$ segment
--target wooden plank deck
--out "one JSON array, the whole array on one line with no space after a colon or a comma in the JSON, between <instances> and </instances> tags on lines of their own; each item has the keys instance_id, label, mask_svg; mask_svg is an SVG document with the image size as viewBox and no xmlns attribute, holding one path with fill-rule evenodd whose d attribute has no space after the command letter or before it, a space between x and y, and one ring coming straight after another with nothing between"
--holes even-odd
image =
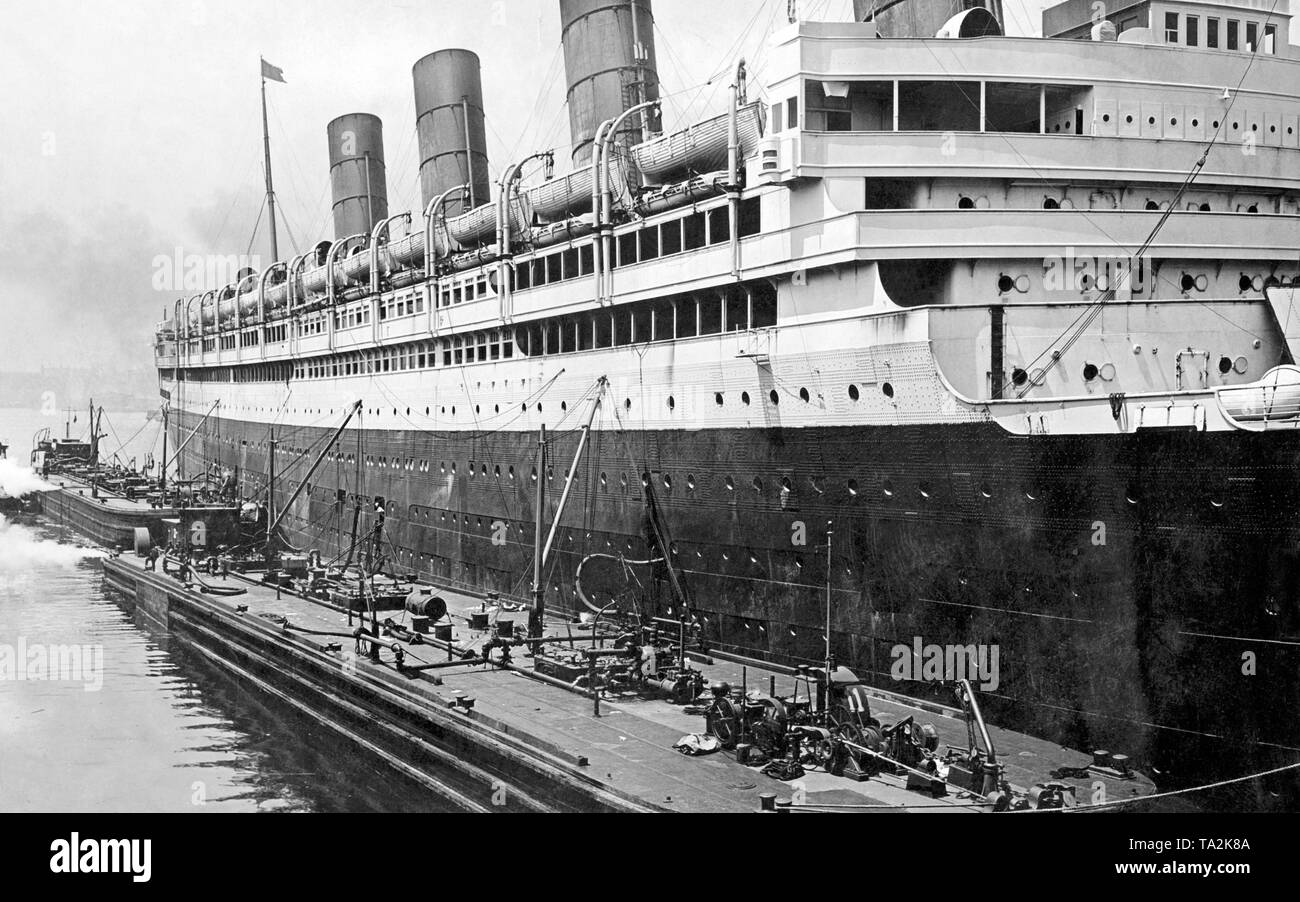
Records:
<instances>
[{"instance_id":1,"label":"wooden plank deck","mask_svg":"<svg viewBox=\"0 0 1300 902\"><path fill-rule=\"evenodd\" d=\"M809 805L847 804L882 810L925 811L973 811L985 806L951 788L948 797L936 799L906 789L901 778L886 774L861 782L810 770L800 781L779 782L735 761L728 752L688 758L671 748L686 733L704 732L704 719L664 700L624 697L601 700L601 717L594 716L590 697L493 665L455 666L416 678L397 672L386 649L379 665L356 653L351 639L309 635L301 629L343 633L351 631L345 612L308 600L232 575L226 580L209 577L216 584L245 587L247 593L227 599L184 589L175 579L148 573L148 585L165 587L167 595L230 614L247 605L242 616L281 632L281 641L299 643L324 653L332 642L343 646L331 652L341 670L400 683L439 711L452 710L559 761L611 792L660 810L691 812L757 811L761 792L800 798ZM1011 784L1023 789L1050 779L1049 771L1060 766L1087 767L1090 756L995 727L990 730ZM891 721L910 715L936 726L942 744L966 746L965 721L933 708L878 695L877 715ZM467 617L485 604L480 598L439 589L452 617L454 645L464 651L477 650L492 632L470 630ZM739 686L741 665L716 661L698 665L708 682L721 678ZM405 645L407 665L447 660L448 652L428 644ZM118 582L143 576L142 562L130 556L104 561ZM765 689L770 676L776 676L779 694L793 688L792 677L749 666L748 685ZM1106 781L1109 799L1152 792L1150 781ZM546 633L563 637L574 628L561 619L550 619ZM1081 802L1088 801L1095 778L1075 781ZM474 698L472 714L452 708L456 696ZM531 665L522 648L514 650L513 661L527 670ZM499 616L524 624L527 613L505 611ZM410 615L393 611L380 617L406 624ZM273 618L285 618L298 630L284 630Z\"/></svg>"}]
</instances>

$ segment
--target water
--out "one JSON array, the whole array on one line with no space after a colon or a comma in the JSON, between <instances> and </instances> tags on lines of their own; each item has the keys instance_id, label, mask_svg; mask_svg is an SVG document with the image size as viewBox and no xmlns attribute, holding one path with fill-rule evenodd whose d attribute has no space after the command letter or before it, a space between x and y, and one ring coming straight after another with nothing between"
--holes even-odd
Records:
<instances>
[{"instance_id":1,"label":"water","mask_svg":"<svg viewBox=\"0 0 1300 902\"><path fill-rule=\"evenodd\" d=\"M343 741L279 701L235 682L204 658L136 621L115 591L105 587L98 559L103 552L29 515L0 515L0 811L428 811L442 807ZM10 443L10 461L25 464L31 435L43 420L31 411L0 410L0 442ZM31 661L33 652L65 649L62 669L51 663L27 667L22 674L58 679L20 679L13 665ZM143 413L116 425L123 439L146 423ZM149 423L137 439L146 451L156 428ZM12 478L12 470L3 469L0 479ZM44 421L62 431L62 423Z\"/></svg>"}]
</instances>

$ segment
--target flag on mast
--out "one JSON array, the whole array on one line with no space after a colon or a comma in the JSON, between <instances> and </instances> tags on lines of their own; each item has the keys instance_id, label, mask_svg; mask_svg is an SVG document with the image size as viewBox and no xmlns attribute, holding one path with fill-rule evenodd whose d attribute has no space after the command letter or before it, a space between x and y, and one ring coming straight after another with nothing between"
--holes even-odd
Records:
<instances>
[{"instance_id":1,"label":"flag on mast","mask_svg":"<svg viewBox=\"0 0 1300 902\"><path fill-rule=\"evenodd\" d=\"M261 59L261 73L263 79L268 79L282 83L287 83L284 77L282 69L269 63L265 59Z\"/></svg>"}]
</instances>

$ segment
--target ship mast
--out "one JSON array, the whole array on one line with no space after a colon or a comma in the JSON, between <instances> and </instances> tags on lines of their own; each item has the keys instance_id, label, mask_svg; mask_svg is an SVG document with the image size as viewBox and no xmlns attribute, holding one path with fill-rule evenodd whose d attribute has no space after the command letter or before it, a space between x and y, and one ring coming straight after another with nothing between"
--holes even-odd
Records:
<instances>
[{"instance_id":1,"label":"ship mast","mask_svg":"<svg viewBox=\"0 0 1300 902\"><path fill-rule=\"evenodd\" d=\"M279 260L275 200L272 173L266 95L266 84L268 77L279 82L284 82L283 74L280 69L269 64L261 58L261 94L266 194L266 200L270 232L271 258L273 262Z\"/></svg>"}]
</instances>

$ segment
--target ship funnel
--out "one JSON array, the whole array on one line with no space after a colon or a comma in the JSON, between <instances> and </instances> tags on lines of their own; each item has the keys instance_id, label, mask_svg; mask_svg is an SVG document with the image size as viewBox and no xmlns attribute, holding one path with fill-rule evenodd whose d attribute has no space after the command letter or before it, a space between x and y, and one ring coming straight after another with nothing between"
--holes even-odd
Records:
<instances>
[{"instance_id":1,"label":"ship funnel","mask_svg":"<svg viewBox=\"0 0 1300 902\"><path fill-rule=\"evenodd\" d=\"M424 207L443 192L465 184L470 184L469 205L463 205L458 194L448 199L444 210L449 217L468 209L488 203L491 198L486 145L480 62L476 53L461 49L444 49L423 57L413 66L413 75L419 149L421 189Z\"/></svg>"},{"instance_id":2,"label":"ship funnel","mask_svg":"<svg viewBox=\"0 0 1300 902\"><path fill-rule=\"evenodd\" d=\"M1002 0L908 0L892 3L888 0L853 0L855 21L874 21L880 36L890 38L929 38L937 36L954 18L969 10L981 8L988 12L999 24L1002 20ZM981 16L967 23L968 31L979 22L982 34L993 34ZM979 35L963 33L962 37ZM1002 34L999 26L997 34Z\"/></svg>"},{"instance_id":3,"label":"ship funnel","mask_svg":"<svg viewBox=\"0 0 1300 902\"><path fill-rule=\"evenodd\" d=\"M352 113L334 119L327 125L334 231L336 240L360 233L370 234L375 226L388 217L388 206L381 120L376 116L366 113Z\"/></svg>"},{"instance_id":4,"label":"ship funnel","mask_svg":"<svg viewBox=\"0 0 1300 902\"><path fill-rule=\"evenodd\" d=\"M594 133L601 123L642 102L660 98L654 43L654 21L650 0L560 0L560 8L571 138L573 142L572 162L579 166L589 164ZM643 113L627 118L617 142L627 145L640 143L648 132L659 132L659 116Z\"/></svg>"}]
</instances>

